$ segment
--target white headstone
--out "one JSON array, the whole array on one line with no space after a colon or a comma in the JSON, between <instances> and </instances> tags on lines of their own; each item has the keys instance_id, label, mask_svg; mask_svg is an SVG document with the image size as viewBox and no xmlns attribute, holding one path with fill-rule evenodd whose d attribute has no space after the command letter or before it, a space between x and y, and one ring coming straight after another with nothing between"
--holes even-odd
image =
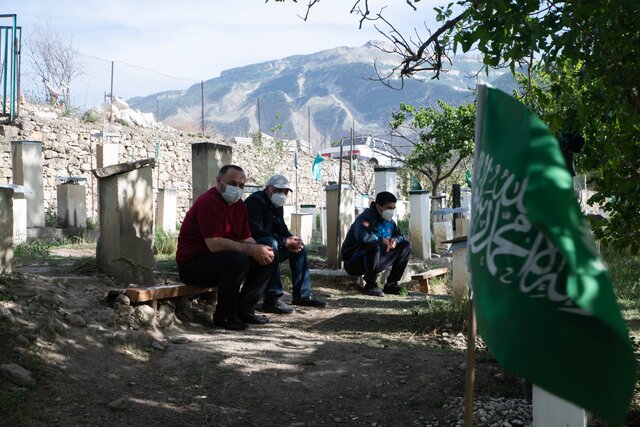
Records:
<instances>
[{"instance_id":1,"label":"white headstone","mask_svg":"<svg viewBox=\"0 0 640 427\"><path fill-rule=\"evenodd\" d=\"M430 191L424 190L418 190L414 191L410 191L410 206L409 225L410 229L412 250L417 257L426 260L431 259L431 241L430 218L431 204Z\"/></svg>"},{"instance_id":2,"label":"white headstone","mask_svg":"<svg viewBox=\"0 0 640 427\"><path fill-rule=\"evenodd\" d=\"M587 423L586 414L585 410L572 403L558 397L537 386L534 383L533 387L532 400L533 406L532 410L533 414L533 427L540 427L559 426L566 427L586 427Z\"/></svg>"}]
</instances>

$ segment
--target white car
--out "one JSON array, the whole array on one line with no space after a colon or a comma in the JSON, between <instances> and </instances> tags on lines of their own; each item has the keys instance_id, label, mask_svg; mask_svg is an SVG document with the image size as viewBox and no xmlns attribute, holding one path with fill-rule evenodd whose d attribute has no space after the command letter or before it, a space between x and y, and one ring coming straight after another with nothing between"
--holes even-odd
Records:
<instances>
[{"instance_id":1,"label":"white car","mask_svg":"<svg viewBox=\"0 0 640 427\"><path fill-rule=\"evenodd\" d=\"M397 166L401 163L399 160L399 155L395 153L389 142L381 139L369 136L362 136L353 138L353 158L365 161L374 166ZM320 151L321 157L334 158L340 158L340 144ZM342 151L342 158L348 159L351 154L351 137L345 137L341 139Z\"/></svg>"}]
</instances>

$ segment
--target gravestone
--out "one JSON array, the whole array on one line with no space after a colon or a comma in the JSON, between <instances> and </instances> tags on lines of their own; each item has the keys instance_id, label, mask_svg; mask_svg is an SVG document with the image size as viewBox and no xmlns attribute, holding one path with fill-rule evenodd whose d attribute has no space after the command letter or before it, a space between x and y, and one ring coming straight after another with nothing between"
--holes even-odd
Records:
<instances>
[{"instance_id":1,"label":"gravestone","mask_svg":"<svg viewBox=\"0 0 640 427\"><path fill-rule=\"evenodd\" d=\"M379 167L374 169L375 191L377 196L379 192L387 191L391 193L397 197L397 168L393 167Z\"/></svg>"},{"instance_id":2,"label":"gravestone","mask_svg":"<svg viewBox=\"0 0 640 427\"><path fill-rule=\"evenodd\" d=\"M98 178L100 235L97 246L97 258L102 271L127 284L149 285L153 284L153 272L155 264L153 252L153 202L152 169L155 165L154 159L144 159L136 162L124 163L93 170L93 174Z\"/></svg>"},{"instance_id":3,"label":"gravestone","mask_svg":"<svg viewBox=\"0 0 640 427\"><path fill-rule=\"evenodd\" d=\"M537 386L534 383L532 393L532 401L533 427L561 426L566 427L586 427L587 423L585 410L572 403L558 397Z\"/></svg>"},{"instance_id":4,"label":"gravestone","mask_svg":"<svg viewBox=\"0 0 640 427\"><path fill-rule=\"evenodd\" d=\"M57 225L61 228L86 228L86 187L80 184L78 180L71 180L57 186Z\"/></svg>"},{"instance_id":5,"label":"gravestone","mask_svg":"<svg viewBox=\"0 0 640 427\"><path fill-rule=\"evenodd\" d=\"M35 141L12 141L11 144L13 184L25 186L30 192L24 194L27 206L27 227L45 227L45 221L44 199L43 180L43 162L42 143Z\"/></svg>"},{"instance_id":6,"label":"gravestone","mask_svg":"<svg viewBox=\"0 0 640 427\"><path fill-rule=\"evenodd\" d=\"M340 188L336 183L325 187L326 194L327 236L327 262L330 267L336 269L341 269L341 258L339 254L340 248L345 238L349 228L355 220L355 193L353 188L349 185L344 185Z\"/></svg>"},{"instance_id":7,"label":"gravestone","mask_svg":"<svg viewBox=\"0 0 640 427\"><path fill-rule=\"evenodd\" d=\"M316 215L305 213L293 213L291 216L291 233L301 238L303 242L307 245L311 243L312 235L312 221L313 223Z\"/></svg>"},{"instance_id":8,"label":"gravestone","mask_svg":"<svg viewBox=\"0 0 640 427\"><path fill-rule=\"evenodd\" d=\"M436 251L440 253L445 252L449 250L450 244L444 242L453 238L453 222L452 224L453 209L449 208L442 208L444 209L432 210L433 230Z\"/></svg>"},{"instance_id":9,"label":"gravestone","mask_svg":"<svg viewBox=\"0 0 640 427\"><path fill-rule=\"evenodd\" d=\"M414 190L409 192L410 200L410 204L409 225L411 237L412 250L415 256L424 260L431 260L431 241L430 218L431 204L430 191L426 190Z\"/></svg>"},{"instance_id":10,"label":"gravestone","mask_svg":"<svg viewBox=\"0 0 640 427\"><path fill-rule=\"evenodd\" d=\"M317 230L316 217L316 205L312 204L303 204L301 205L300 206L300 212L304 214L309 214L313 215L312 227L312 231L316 231Z\"/></svg>"},{"instance_id":11,"label":"gravestone","mask_svg":"<svg viewBox=\"0 0 640 427\"><path fill-rule=\"evenodd\" d=\"M191 145L192 155L192 200L195 202L200 195L216 185L216 178L221 168L224 166L232 163L232 147L226 145L205 142L201 143L195 143Z\"/></svg>"},{"instance_id":12,"label":"gravestone","mask_svg":"<svg viewBox=\"0 0 640 427\"><path fill-rule=\"evenodd\" d=\"M12 201L12 241L14 246L27 241L28 232L27 227L27 203L26 194L31 192L29 189L21 185L11 184L0 184L0 188L9 189L13 190Z\"/></svg>"},{"instance_id":13,"label":"gravestone","mask_svg":"<svg viewBox=\"0 0 640 427\"><path fill-rule=\"evenodd\" d=\"M14 192L12 188L0 187L0 274L12 274L13 247L13 202Z\"/></svg>"},{"instance_id":14,"label":"gravestone","mask_svg":"<svg viewBox=\"0 0 640 427\"><path fill-rule=\"evenodd\" d=\"M157 227L158 227L166 232L175 233L177 222L177 191L174 189L165 189L158 189L157 214Z\"/></svg>"},{"instance_id":15,"label":"gravestone","mask_svg":"<svg viewBox=\"0 0 640 427\"><path fill-rule=\"evenodd\" d=\"M96 162L97 168L103 168L109 166L118 164L119 160L120 144L110 143L103 143L99 144L96 144Z\"/></svg>"}]
</instances>

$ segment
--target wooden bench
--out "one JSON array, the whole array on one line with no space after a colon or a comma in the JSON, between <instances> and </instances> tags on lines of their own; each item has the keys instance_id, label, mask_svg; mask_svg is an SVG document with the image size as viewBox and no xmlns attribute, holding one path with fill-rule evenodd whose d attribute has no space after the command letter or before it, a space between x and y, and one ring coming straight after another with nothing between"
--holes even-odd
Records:
<instances>
[{"instance_id":1,"label":"wooden bench","mask_svg":"<svg viewBox=\"0 0 640 427\"><path fill-rule=\"evenodd\" d=\"M200 287L181 284L173 284L171 285L162 285L149 287L129 288L122 290L116 290L108 292L107 301L109 303L114 302L118 295L123 294L127 296L131 302L151 302L154 310L157 310L157 301L160 300L186 296L190 296L202 294L211 294L211 301L214 305L217 292L217 288L213 287Z\"/></svg>"},{"instance_id":2,"label":"wooden bench","mask_svg":"<svg viewBox=\"0 0 640 427\"><path fill-rule=\"evenodd\" d=\"M449 269L447 268L437 268L411 276L412 279L418 280L420 291L426 293L430 293L429 284L429 278L431 278L446 274L448 273Z\"/></svg>"}]
</instances>

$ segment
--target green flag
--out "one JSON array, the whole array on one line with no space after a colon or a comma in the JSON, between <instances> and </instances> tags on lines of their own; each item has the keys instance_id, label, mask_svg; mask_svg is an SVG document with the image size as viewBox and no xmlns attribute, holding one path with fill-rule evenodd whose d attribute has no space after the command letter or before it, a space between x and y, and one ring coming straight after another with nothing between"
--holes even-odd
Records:
<instances>
[{"instance_id":1,"label":"green flag","mask_svg":"<svg viewBox=\"0 0 640 427\"><path fill-rule=\"evenodd\" d=\"M543 122L518 101L496 89L479 86L472 202L472 220L468 248L474 304L477 314L478 329L492 355L506 368L553 394L570 401L615 424L624 424L636 380L635 362L626 327L616 302L606 267L597 255L593 239L577 204L572 181L557 142Z\"/></svg>"},{"instance_id":2,"label":"green flag","mask_svg":"<svg viewBox=\"0 0 640 427\"><path fill-rule=\"evenodd\" d=\"M324 160L324 158L318 154L317 154L313 162L312 167L312 177L314 180L321 181L322 179L322 166L321 164Z\"/></svg>"}]
</instances>

